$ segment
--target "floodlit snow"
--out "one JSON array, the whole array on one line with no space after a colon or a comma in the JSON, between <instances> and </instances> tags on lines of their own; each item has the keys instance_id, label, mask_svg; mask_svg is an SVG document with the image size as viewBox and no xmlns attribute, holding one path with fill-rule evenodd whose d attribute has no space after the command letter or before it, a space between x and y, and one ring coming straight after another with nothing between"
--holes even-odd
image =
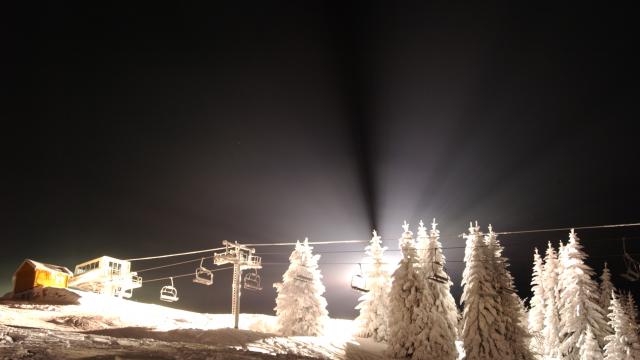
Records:
<instances>
[{"instance_id":1,"label":"floodlit snow","mask_svg":"<svg viewBox=\"0 0 640 360\"><path fill-rule=\"evenodd\" d=\"M326 335L318 337L306 336L283 337L276 334L277 321L275 316L256 314L240 314L240 329L232 329L233 317L229 314L203 314L176 309L154 304L149 304L95 294L76 291L81 297L78 305L50 305L15 303L0 304L0 323L4 325L79 332L88 331L94 334L120 338L129 338L138 339L149 338L167 342L192 342L234 349L272 355L279 354L289 354L314 358L347 359L384 359L382 354L387 345L370 340L353 337L353 320L331 319L327 322Z\"/></svg>"}]
</instances>

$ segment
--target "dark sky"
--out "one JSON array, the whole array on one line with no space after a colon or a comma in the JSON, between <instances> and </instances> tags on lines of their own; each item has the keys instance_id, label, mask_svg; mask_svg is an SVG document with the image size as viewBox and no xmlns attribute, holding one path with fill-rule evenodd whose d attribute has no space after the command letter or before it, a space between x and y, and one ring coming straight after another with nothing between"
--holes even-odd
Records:
<instances>
[{"instance_id":1,"label":"dark sky","mask_svg":"<svg viewBox=\"0 0 640 360\"><path fill-rule=\"evenodd\" d=\"M128 258L217 247L224 238L249 243L292 241L309 236L311 240L367 239L375 226L395 251L403 220L439 219L445 248L464 245L457 236L476 218L484 228L491 222L498 231L639 222L638 117L636 12L624 8L536 6L532 7L495 6L465 7L461 3L357 2L239 2L233 6L214 2L205 7L118 4L59 3L3 10L0 85L2 98L3 148L0 291L10 290L12 272L24 257L69 266L104 254ZM353 316L358 295L348 288L347 276L361 257L358 246L319 246L331 316ZM176 280L181 299L174 307L221 313L230 309L230 272L219 272L213 287L197 287L187 278ZM640 236L639 229L579 231L596 270L609 260L619 287L635 287L616 276L623 269L620 236ZM502 237L521 295L527 297L533 247L568 237L564 232ZM262 273L265 289L262 294L244 293L243 312L270 312L276 302L272 286L285 270L289 248L260 248L269 264ZM462 249L448 249L449 268L459 295ZM193 263L163 271L142 273L145 279L193 271ZM147 284L135 298L156 302L160 283ZM165 264L174 260L134 263L136 269Z\"/></svg>"}]
</instances>

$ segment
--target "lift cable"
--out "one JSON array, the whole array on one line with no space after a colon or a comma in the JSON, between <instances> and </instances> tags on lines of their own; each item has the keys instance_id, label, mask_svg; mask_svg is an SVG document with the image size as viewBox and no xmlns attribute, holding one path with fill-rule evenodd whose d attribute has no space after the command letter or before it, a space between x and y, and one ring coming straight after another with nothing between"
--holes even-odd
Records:
<instances>
[{"instance_id":1,"label":"lift cable","mask_svg":"<svg viewBox=\"0 0 640 360\"><path fill-rule=\"evenodd\" d=\"M206 257L201 257L179 262L142 269L135 272L139 273L176 266L200 261L203 259L210 259L214 256L208 256ZM365 253L364 249L359 250L321 251L315 251L314 254L329 254L352 253ZM289 255L291 252L279 251L275 251L271 252L256 252L255 255ZM440 250L462 249L466 249L466 246L440 246ZM401 252L401 249L387 249L386 252ZM618 240L618 238L598 238L599 241L604 240ZM640 235L635 237L626 237L626 239L640 239ZM427 248L417 248L414 250L434 250ZM489 245L476 245L476 247L486 247ZM619 255L610 255L614 257ZM365 240L361 240L361 242L365 242ZM635 253L630 255L636 255Z\"/></svg>"},{"instance_id":2,"label":"lift cable","mask_svg":"<svg viewBox=\"0 0 640 360\"><path fill-rule=\"evenodd\" d=\"M339 244L360 243L369 242L369 240L338 240L334 241L322 241L308 242L309 245L316 245L335 244ZM271 246L294 246L299 242L283 242L281 243L273 243L251 244L244 244L242 245L250 247Z\"/></svg>"},{"instance_id":3,"label":"lift cable","mask_svg":"<svg viewBox=\"0 0 640 360\"><path fill-rule=\"evenodd\" d=\"M515 231L495 232L496 235L521 234L527 233L548 232L576 230L591 229L613 228L630 227L640 226L640 223L629 223L627 224L618 224L593 226L571 227L544 229ZM181 253L177 253L155 256L138 258L124 259L128 261L135 261L156 259L194 254L207 252L211 252L226 249L223 247L219 248L209 249ZM308 242L309 245L342 244L357 243L364 243L370 240L339 240L337 241L322 241ZM297 242L283 242L281 243L244 244L242 245L252 247L269 246L293 246L297 244ZM460 234L459 237L465 236L464 234ZM385 239L385 241L392 240L390 239Z\"/></svg>"},{"instance_id":4,"label":"lift cable","mask_svg":"<svg viewBox=\"0 0 640 360\"><path fill-rule=\"evenodd\" d=\"M172 257L187 255L202 253L207 252L211 252L225 249L225 247L221 247L219 248L207 249L182 253L178 253L162 255L156 256L138 258L126 259L124 260L128 261L132 261L147 260Z\"/></svg>"},{"instance_id":5,"label":"lift cable","mask_svg":"<svg viewBox=\"0 0 640 360\"><path fill-rule=\"evenodd\" d=\"M370 265L371 263L364 262L360 261L345 261L343 262L324 262L318 263L318 266L329 265ZM590 256L589 259L607 258L614 257L620 257L625 256L618 254L613 254L609 255ZM531 261L530 259L518 258L510 258L506 260L508 263ZM262 265L289 265L290 262L281 261L283 262L263 262ZM464 260L446 260L446 263L464 263ZM487 259L485 260L474 260L477 262L492 262L496 259ZM397 265L397 262L384 262L380 264L389 265ZM421 263L420 261L414 261L410 262L416 264ZM632 255L640 255L640 253L633 253Z\"/></svg>"},{"instance_id":6,"label":"lift cable","mask_svg":"<svg viewBox=\"0 0 640 360\"><path fill-rule=\"evenodd\" d=\"M351 261L353 262L346 261L344 262L326 262L318 263L319 266L330 265L358 265L362 264L369 265L369 263L360 261L359 262ZM167 280L171 278L177 278L189 276L195 276L195 271L190 273L184 274L152 279L148 280L142 280L143 283L159 281L163 280ZM619 257L624 256L619 254L612 254L608 255L590 256L589 259L604 258L615 257ZM262 265L290 265L290 262L286 262L263 262ZM511 258L507 260L511 263L516 262L521 262L528 261L531 259L525 259ZM233 269L233 267L225 267L222 268L211 270L211 272L223 271L224 270ZM464 260L446 260L446 263L464 263ZM485 260L475 260L481 262L486 262L495 261L492 259ZM381 264L388 265L398 265L395 263L385 262ZM629 255L640 255L640 253L633 253ZM420 263L418 260L412 263Z\"/></svg>"},{"instance_id":7,"label":"lift cable","mask_svg":"<svg viewBox=\"0 0 640 360\"><path fill-rule=\"evenodd\" d=\"M640 223L630 223L626 224L622 224L602 225L589 226L575 227L553 228L548 229L526 230L516 231L494 232L498 235L523 234L530 233L549 232L566 231L574 230L597 229L612 228L633 227L640 226ZM459 234L458 237L462 237L466 234Z\"/></svg>"},{"instance_id":8,"label":"lift cable","mask_svg":"<svg viewBox=\"0 0 640 360\"><path fill-rule=\"evenodd\" d=\"M195 276L195 271L191 273L178 275L173 276L169 276L161 278L157 278L148 280L143 280L142 283L154 282L158 281L167 280L173 278L178 278L190 276ZM233 267L226 267L222 268L211 270L211 272L214 272L226 270L233 269Z\"/></svg>"},{"instance_id":9,"label":"lift cable","mask_svg":"<svg viewBox=\"0 0 640 360\"><path fill-rule=\"evenodd\" d=\"M136 270L137 273L159 269L164 268L195 262L205 259L213 258L213 256L207 256L209 257L205 257L193 259L175 263L152 267L139 270Z\"/></svg>"}]
</instances>

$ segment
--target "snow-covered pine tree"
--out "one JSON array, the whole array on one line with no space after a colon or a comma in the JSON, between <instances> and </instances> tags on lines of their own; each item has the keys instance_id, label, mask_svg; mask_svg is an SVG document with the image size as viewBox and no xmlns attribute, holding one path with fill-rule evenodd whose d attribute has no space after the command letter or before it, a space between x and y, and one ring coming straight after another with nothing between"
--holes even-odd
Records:
<instances>
[{"instance_id":1,"label":"snow-covered pine tree","mask_svg":"<svg viewBox=\"0 0 640 360\"><path fill-rule=\"evenodd\" d=\"M615 332L611 335L608 335L605 339L607 342L604 348L604 358L607 360L633 360L640 359L640 351L637 347L638 340L638 336L632 325L632 322L614 291L612 291L611 296L609 319L609 324Z\"/></svg>"},{"instance_id":2,"label":"snow-covered pine tree","mask_svg":"<svg viewBox=\"0 0 640 360\"><path fill-rule=\"evenodd\" d=\"M399 241L403 257L393 274L391 288L389 296L389 331L387 355L392 358L411 358L415 349L415 339L417 332L414 320L415 310L419 305L422 287L422 280L418 266L419 260L412 233L409 229L409 225L405 221L403 226L404 231Z\"/></svg>"},{"instance_id":3,"label":"snow-covered pine tree","mask_svg":"<svg viewBox=\"0 0 640 360\"><path fill-rule=\"evenodd\" d=\"M417 235L415 243L417 251L418 256L421 260L425 258L428 251L430 239L428 235L426 227L424 226L424 222L420 219L419 223Z\"/></svg>"},{"instance_id":4,"label":"snow-covered pine tree","mask_svg":"<svg viewBox=\"0 0 640 360\"><path fill-rule=\"evenodd\" d=\"M386 260L384 257L384 252L387 248L381 246L381 239L374 229L372 238L369 245L365 248L368 258L367 263L368 267L366 273L366 283L369 291L360 297L360 302L356 307L360 312L356 320L359 330L360 337L372 338L376 341L380 342L387 341L389 332L388 323L389 299L389 292L391 281Z\"/></svg>"},{"instance_id":5,"label":"snow-covered pine tree","mask_svg":"<svg viewBox=\"0 0 640 360\"><path fill-rule=\"evenodd\" d=\"M597 283L592 278L594 271L583 262L587 257L574 230L572 228L568 244L565 246L561 259L563 266L559 279L561 286L561 292L560 296L561 302L560 311L561 317L561 352L565 359L573 360L579 358L580 339L584 337L589 326L601 345L604 341L604 331L606 327L604 313L599 304Z\"/></svg>"},{"instance_id":6,"label":"snow-covered pine tree","mask_svg":"<svg viewBox=\"0 0 640 360\"><path fill-rule=\"evenodd\" d=\"M463 306L463 324L462 337L466 358L470 360L487 359L499 360L512 359L510 346L505 337L505 322L498 292L493 273L493 257L481 237L477 222L475 226L470 224L469 234L465 234L466 241L465 258L465 267L462 280L463 292L461 299Z\"/></svg>"},{"instance_id":7,"label":"snow-covered pine tree","mask_svg":"<svg viewBox=\"0 0 640 360\"><path fill-rule=\"evenodd\" d=\"M545 262L543 270L543 281L545 301L545 310L543 336L544 340L544 349L542 354L553 358L558 358L560 354L559 350L560 340L560 327L559 302L559 287L558 283L559 271L559 261L555 250L549 241L545 257Z\"/></svg>"},{"instance_id":8,"label":"snow-covered pine tree","mask_svg":"<svg viewBox=\"0 0 640 360\"><path fill-rule=\"evenodd\" d=\"M579 350L579 360L603 360L603 355L597 340L594 335L592 331L590 326L587 326L587 330L582 336L579 342L582 344Z\"/></svg>"},{"instance_id":9,"label":"snow-covered pine tree","mask_svg":"<svg viewBox=\"0 0 640 360\"><path fill-rule=\"evenodd\" d=\"M531 283L533 296L530 301L530 309L528 315L528 329L531 336L531 349L537 353L543 353L544 349L544 340L542 332L544 327L545 303L545 298L543 282L543 276L544 266L543 261L539 253L537 248L534 248L534 258Z\"/></svg>"},{"instance_id":10,"label":"snow-covered pine tree","mask_svg":"<svg viewBox=\"0 0 640 360\"><path fill-rule=\"evenodd\" d=\"M636 304L635 300L631 292L627 291L625 295L619 299L622 305L625 312L629 318L634 329L637 333L639 328L638 319L638 308Z\"/></svg>"},{"instance_id":11,"label":"snow-covered pine tree","mask_svg":"<svg viewBox=\"0 0 640 360\"><path fill-rule=\"evenodd\" d=\"M611 275L606 262L605 263L600 277L599 292L599 303L601 308L607 313L610 305L611 293L615 288L611 280ZM613 329L608 325L603 329L605 337L609 335L613 334Z\"/></svg>"},{"instance_id":12,"label":"snow-covered pine tree","mask_svg":"<svg viewBox=\"0 0 640 360\"><path fill-rule=\"evenodd\" d=\"M308 238L303 243L297 242L294 250L289 257L290 263L288 270L283 274L283 282L276 287L277 295L275 308L279 332L286 336L315 336L323 334L325 325L328 319L327 302L323 295L325 288L322 282L322 276L318 266L319 255L312 255L312 248L308 243Z\"/></svg>"},{"instance_id":13,"label":"snow-covered pine tree","mask_svg":"<svg viewBox=\"0 0 640 360\"><path fill-rule=\"evenodd\" d=\"M489 232L485 237L485 243L494 260L492 263L494 279L498 287L498 293L503 313L503 318L505 326L505 338L511 350L511 359L522 360L527 360L535 358L529 346L531 337L527 330L527 321L520 316L524 311L522 302L515 290L512 276L508 269L508 259L502 255L503 248L497 238L497 234L493 230L491 225L489 225Z\"/></svg>"},{"instance_id":14,"label":"snow-covered pine tree","mask_svg":"<svg viewBox=\"0 0 640 360\"><path fill-rule=\"evenodd\" d=\"M607 262L604 262L604 266L600 278L600 283L599 287L600 293L600 304L603 309L608 309L610 304L611 295L611 291L616 290L612 283L611 278L611 274Z\"/></svg>"},{"instance_id":15,"label":"snow-covered pine tree","mask_svg":"<svg viewBox=\"0 0 640 360\"><path fill-rule=\"evenodd\" d=\"M418 232L418 239L427 238L427 242L421 242L426 250L420 258L421 267L425 289L422 293L420 305L416 310L416 326L421 330L416 338L415 350L412 359L427 359L454 360L458 358L458 353L455 343L457 336L457 328L458 314L456 304L450 292L450 288L452 284L444 270L445 259L439 239L439 231L434 219L428 236L422 220Z\"/></svg>"}]
</instances>

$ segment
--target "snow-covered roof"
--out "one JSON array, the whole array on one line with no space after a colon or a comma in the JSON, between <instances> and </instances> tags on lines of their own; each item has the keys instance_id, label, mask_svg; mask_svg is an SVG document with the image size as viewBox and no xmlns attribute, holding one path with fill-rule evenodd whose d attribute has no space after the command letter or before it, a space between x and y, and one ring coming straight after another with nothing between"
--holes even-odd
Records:
<instances>
[{"instance_id":1,"label":"snow-covered roof","mask_svg":"<svg viewBox=\"0 0 640 360\"><path fill-rule=\"evenodd\" d=\"M67 268L63 266L56 265L39 262L35 261L31 259L25 259L23 263L28 263L35 269L39 269L51 271L56 272L60 272L64 273L68 275L73 275L73 273Z\"/></svg>"}]
</instances>

